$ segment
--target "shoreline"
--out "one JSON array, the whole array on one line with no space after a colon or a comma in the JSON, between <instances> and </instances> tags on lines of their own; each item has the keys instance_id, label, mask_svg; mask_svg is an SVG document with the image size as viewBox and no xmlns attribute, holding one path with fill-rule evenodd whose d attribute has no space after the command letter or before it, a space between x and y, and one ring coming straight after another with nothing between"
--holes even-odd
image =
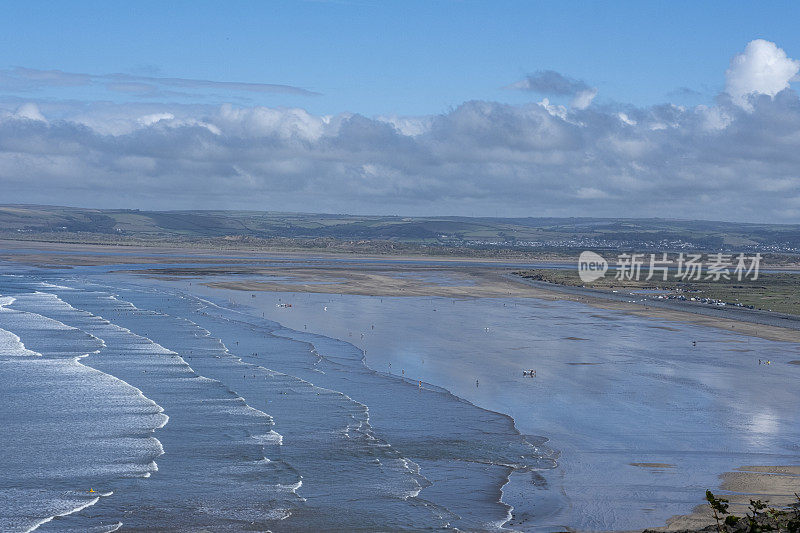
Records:
<instances>
[{"instance_id":1,"label":"shoreline","mask_svg":"<svg viewBox=\"0 0 800 533\"><path fill-rule=\"evenodd\" d=\"M742 466L731 472L725 472L719 476L721 481L717 490L713 491L716 496L730 500L729 512L741 517L747 513L750 499L763 499L770 507L783 508L800 502L795 494L800 493L800 465L776 466ZM698 530L715 523L709 505L704 503L697 506L688 514L671 517L665 527L653 528L647 531L673 531Z\"/></svg>"},{"instance_id":2,"label":"shoreline","mask_svg":"<svg viewBox=\"0 0 800 533\"><path fill-rule=\"evenodd\" d=\"M108 266L132 264L150 265L154 268L139 270L122 268L109 271L163 280L203 280L197 285L243 292L285 292L399 297L408 296L435 296L457 299L504 298L530 298L554 301L569 301L656 320L674 321L777 341L800 343L800 323L787 321L798 328L753 322L746 314L730 310L673 308L643 298L640 302L625 301L632 296L615 295L581 287L565 287L514 277L507 268L479 265L450 264L439 264L428 257L408 264L401 263L394 257L373 263L362 257L347 257L347 262L342 263L326 258L310 266L308 253L293 259L267 259L272 265L258 265L259 259L224 256L215 257L212 261L197 257L158 257L142 258L135 255L122 257L123 261L116 261L114 256L89 255L76 257L65 254L58 263L62 267L71 260L84 261L86 266ZM721 474L721 485L708 488L731 500L732 511L742 514L733 504L747 503L747 496L753 494L778 504L774 497L787 495L779 491L781 482L790 476L800 491L800 467L741 467L736 471ZM671 517L661 530L696 529L708 524L707 506L701 503L703 495L697 494L698 505L692 513ZM765 312L758 312L751 315L772 320L784 320ZM792 475L779 471L760 471L755 469L788 469ZM235 277L228 281L214 281L214 276ZM182 267L179 263L196 263ZM53 258L46 253L41 259Z\"/></svg>"},{"instance_id":3,"label":"shoreline","mask_svg":"<svg viewBox=\"0 0 800 533\"><path fill-rule=\"evenodd\" d=\"M293 282L248 280L236 281L202 281L207 287L254 292L282 292L344 294L385 297L422 296L435 296L449 298L533 298L545 300L575 301L600 309L620 311L642 317L701 325L775 341L800 343L800 317L785 317L777 313L736 309L724 310L680 303L664 302L643 298L638 302L631 302L629 297L578 287L565 287L510 277L510 273L465 269L452 271L467 276L472 285L433 285L405 279L401 280L379 273L338 269L315 268L311 269L296 269L289 273L293 278ZM158 271L154 270L142 273L163 279L187 279L188 272L181 273L167 269ZM288 275L276 269L256 269L250 274L267 276Z\"/></svg>"},{"instance_id":4,"label":"shoreline","mask_svg":"<svg viewBox=\"0 0 800 533\"><path fill-rule=\"evenodd\" d=\"M641 297L639 302L627 301L634 297L624 293L616 294L589 288L560 285L526 279L512 274L511 269L524 265L524 261L494 258L351 254L328 252L313 253L306 251L266 252L239 250L215 250L208 248L148 247L11 241L0 239L0 247L16 249L0 251L0 261L44 268L62 268L119 265L124 272L124 265L154 265L150 272L154 277L184 279L188 277L234 274L257 275L284 275L288 272L294 278L291 283L263 282L236 282L225 287L241 290L280 292L312 292L358 294L374 296L437 296L457 298L502 297L528 297L581 302L597 308L618 310L637 315L716 327L770 340L800 342L800 316L735 308L723 309L686 302L662 301ZM444 286L433 283L401 283L380 272L452 273L466 279L467 285ZM564 265L563 258L536 260L553 265ZM180 264L193 264L182 269ZM209 264L205 269L197 264ZM144 274L149 272L145 269L137 272Z\"/></svg>"},{"instance_id":5,"label":"shoreline","mask_svg":"<svg viewBox=\"0 0 800 533\"><path fill-rule=\"evenodd\" d=\"M773 475L773 468L778 475L783 470L797 469L800 474L800 467L791 465L776 467L743 467L733 472L722 472L719 483L710 483L696 494L695 502L686 506L686 514L673 515L660 523L656 522L647 526L653 530L671 531L691 529L698 530L713 523L702 498L705 487L718 495L731 499L731 511L743 516L743 510L750 496L757 499L770 500L772 504L779 505L791 503L791 493L781 489L781 483L785 480L785 476ZM310 292L321 294L349 294L362 295L362 291L340 291L328 286L321 287L306 283L292 289L288 284L276 282L274 287L258 286L256 290L303 293ZM198 283L198 285L220 290L223 294L228 291L235 291L241 294L240 298L233 297L233 301L238 301L240 305L248 306L250 298L246 293L254 289L250 282L232 282L233 286L223 282ZM385 295L418 297L441 291L457 291L446 286L433 290L427 290L421 294L414 291L399 291L399 287L383 287L379 293ZM630 463L631 465L649 469L657 469L672 466L659 463ZM792 478L794 490L800 492L800 476ZM692 322L684 317L684 321L704 325L702 321L711 317L700 317L700 322ZM641 313L650 318L662 318L648 313ZM723 325L715 324L716 329L728 330ZM341 341L348 342L347 337L338 336ZM631 460L635 462L637 455L630 455ZM764 472L753 472L754 469L764 469ZM738 323L738 321L727 319L729 322ZM740 493L731 496L731 491ZM615 308L612 304L604 308ZM736 333L744 333L740 328ZM326 336L330 333L318 333ZM767 336L760 332L761 337Z\"/></svg>"},{"instance_id":6,"label":"shoreline","mask_svg":"<svg viewBox=\"0 0 800 533\"><path fill-rule=\"evenodd\" d=\"M281 327L269 332L270 337L288 339L309 345L315 355L323 360L331 361L331 354L321 347L318 338L347 345L360 354L359 364L366 373L396 382L413 390L418 389L417 382L413 379L382 371L369 365L367 358L356 345L346 339L303 331L281 322L272 320ZM456 394L447 388L422 380L420 390L442 395L450 401L468 405L481 412L490 414L506 421L511 434L532 449L544 448L545 455L539 458L543 459L558 453L546 446L548 438L523 434L517 426L516 421L510 414L480 406L471 401ZM513 475L527 471L530 466L523 463L516 464L509 462L493 462L488 463L505 471L502 482L497 485L498 498L495 502L505 509L506 515L494 524L498 530L502 530L514 519L515 503L504 500L504 489L511 483ZM237 303L235 307L228 307L219 302L212 301L209 296L196 292L173 288L181 292L185 291L188 296L208 307L213 307L227 313L241 313L259 319L258 309L250 306L247 300ZM352 401L361 402L342 391L338 391ZM403 456L403 460L409 460L415 465L413 456ZM421 487L415 496L419 496L428 487ZM531 441L532 436L542 441ZM557 463L553 458L553 469ZM368 404L363 405L369 409ZM241 362L246 362L240 357Z\"/></svg>"}]
</instances>

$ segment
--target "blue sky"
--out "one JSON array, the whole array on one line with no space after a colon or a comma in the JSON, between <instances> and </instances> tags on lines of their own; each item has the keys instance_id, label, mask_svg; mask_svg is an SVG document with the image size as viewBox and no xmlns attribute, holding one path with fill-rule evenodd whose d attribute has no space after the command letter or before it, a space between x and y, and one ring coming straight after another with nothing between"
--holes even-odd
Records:
<instances>
[{"instance_id":1,"label":"blue sky","mask_svg":"<svg viewBox=\"0 0 800 533\"><path fill-rule=\"evenodd\" d=\"M347 111L369 115L389 114L416 115L439 113L472 99L517 103L532 100L531 95L502 89L534 70L553 70L598 87L598 100L643 105L672 102L687 104L710 102L725 84L721 74L732 56L752 39L761 38L776 42L792 57L800 56L799 4L791 2L487 2L436 0L391 2L350 1L312 2L5 2L0 25L0 65L96 74L121 73L292 85L322 94L312 97L273 94L248 96L255 105L299 106L319 115ZM86 89L62 89L47 96L84 97ZM98 90L94 96L119 100L124 97ZM232 95L211 95L205 101L229 101ZM173 101L187 101L175 94ZM684 87L701 94L688 94Z\"/></svg>"},{"instance_id":2,"label":"blue sky","mask_svg":"<svg viewBox=\"0 0 800 533\"><path fill-rule=\"evenodd\" d=\"M511 216L654 216L760 222L800 222L800 32L800 4L793 2L486 2L445 0L382 2L341 0L282 2L4 2L0 36L0 203L52 203L81 206L169 209L244 209L372 214Z\"/></svg>"}]
</instances>

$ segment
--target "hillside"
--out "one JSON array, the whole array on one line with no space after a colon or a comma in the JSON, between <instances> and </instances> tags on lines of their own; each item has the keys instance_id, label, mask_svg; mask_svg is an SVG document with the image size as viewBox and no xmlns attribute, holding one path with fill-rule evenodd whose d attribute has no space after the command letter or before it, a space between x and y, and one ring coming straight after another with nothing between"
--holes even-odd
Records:
<instances>
[{"instance_id":1,"label":"hillside","mask_svg":"<svg viewBox=\"0 0 800 533\"><path fill-rule=\"evenodd\" d=\"M756 224L736 224L725 222L659 219L543 218L491 218L368 216L240 211L159 211L95 209L26 205L0 205L0 237L8 239L53 240L78 240L95 238L104 241L176 241L221 238L230 240L267 239L358 241L376 241L447 247L542 249L626 249L672 251L695 249L712 250L759 251L769 253L800 253L800 225Z\"/></svg>"}]
</instances>

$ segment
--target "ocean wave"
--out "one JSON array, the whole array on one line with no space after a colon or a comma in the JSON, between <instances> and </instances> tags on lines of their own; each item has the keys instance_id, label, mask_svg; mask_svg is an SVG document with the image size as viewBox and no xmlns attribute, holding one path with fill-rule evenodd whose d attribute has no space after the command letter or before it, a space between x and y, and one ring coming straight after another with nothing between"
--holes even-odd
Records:
<instances>
[{"instance_id":1,"label":"ocean wave","mask_svg":"<svg viewBox=\"0 0 800 533\"><path fill-rule=\"evenodd\" d=\"M342 431L345 438L361 441L365 444L383 450L376 463L406 472L414 485L394 492L394 496L401 499L417 501L431 510L435 509L440 518L455 522L460 518L446 507L420 498L421 492L434 484L421 473L421 467L410 456L402 452L403 447L395 448L390 439L378 438L370 423L369 406L336 389L336 393L359 407L351 413L350 420ZM204 308L197 313L228 321L240 321L254 327L253 320L257 320L267 331L268 335L305 343L309 346L308 352L314 359L312 371L317 370L316 366L323 362L350 370L364 369L368 372L381 378L392 379L367 368L362 351L348 343L342 343L347 348L335 352L336 356L329 356L330 351L320 350L315 342L324 338L284 328L275 322L258 319L244 311L229 309L198 297ZM463 456L456 459L495 466L507 470L509 476L515 467L530 468L531 464L524 464L524 458L513 462L508 455L498 450L503 446L496 446L493 458ZM479 409L439 387L426 385L425 389L458 401L460 405L467 404L475 409ZM502 483L498 487L497 504L504 509L498 523L508 522L510 506L500 501ZM519 439L522 451L534 455L534 450L517 432L510 435L510 439ZM498 413L491 414L510 421L513 429L513 419ZM404 380L406 386L412 384L411 380ZM413 381L414 389L418 388L417 383ZM235 314L237 318L231 318L230 314ZM312 387L320 386L309 382ZM325 371L321 369L320 374L324 375ZM469 446L458 446L463 449Z\"/></svg>"},{"instance_id":2,"label":"ocean wave","mask_svg":"<svg viewBox=\"0 0 800 533\"><path fill-rule=\"evenodd\" d=\"M495 529L501 529L511 520L513 507L503 500L503 488L514 474L552 469L556 467L558 454L544 445L546 439L536 437L528 439L517 430L514 419L506 414L480 408L442 387L372 370L368 367L363 350L345 341L289 329L269 320L260 320L253 311L226 308L203 299L206 309L202 312L211 313L210 308L216 308L220 314L236 314L236 318L254 326L257 321L271 335L309 344L308 352L313 359L311 371L323 376L333 368L339 367L344 371L365 371L380 378L402 383L406 387L440 394L454 405L463 405L484 413L487 421L494 425L494 429L485 428L480 432L486 437L478 440L473 437L465 436L454 439L445 438L439 443L433 440L423 449L409 449L403 442L398 449L398 454L410 470L419 473L420 466L409 457L424 459L430 469L430 462L443 460L462 461L498 468L502 473L502 480L496 487L496 503L504 510L499 518L483 525ZM376 445L392 448L391 442L394 438L389 436L389 442L376 439L369 423L369 408L365 405L361 416L354 416L344 432L347 437L375 441ZM421 486L405 493L402 497L417 498L431 482L420 474ZM444 514L448 514L449 509L443 508Z\"/></svg>"},{"instance_id":3,"label":"ocean wave","mask_svg":"<svg viewBox=\"0 0 800 533\"><path fill-rule=\"evenodd\" d=\"M11 301L4 299L2 310L4 324L44 348L34 353L40 357L23 367L21 362L14 367L6 366L6 376L10 372L38 382L29 389L45 395L44 386L54 387L55 398L45 400L54 404L48 408L50 417L33 419L31 428L44 435L54 423L63 419L70 428L77 413L90 410L95 411L96 422L83 435L75 433L68 443L57 446L70 434L58 430L44 454L31 449L37 456L28 463L7 459L4 465L7 475L9 467L13 467L15 483L31 483L35 479L49 480L57 485L73 480L78 484L89 484L82 479L94 479L93 484L102 484L114 479L133 477L147 478L158 469L154 458L164 454L164 448L160 441L152 436L127 436L124 423L136 421L137 426L150 432L164 426L169 420L162 407L144 395L141 390L114 376L83 364L87 358L100 352L106 346L102 339L43 314L50 312L62 302L54 295L38 291L19 294ZM76 492L38 493L41 497L28 502L22 508L17 501L5 506L7 516L16 516L15 521L29 525L12 529L34 530L56 518L72 515L96 503L103 497L111 496L112 491L92 491L88 493ZM47 398L28 392L26 404L34 405ZM15 341L20 335L0 329L0 338ZM10 412L4 416L9 422L5 431L21 431L10 427L15 415ZM55 511L42 518L32 518L39 514L37 507L42 510L49 508ZM97 398L109 402L99 410L95 409ZM80 398L88 394L92 404L80 405ZM19 403L14 397L5 407L13 410ZM23 392L25 380L16 382L15 388ZM5 439L25 439L7 433ZM16 344L18 353L24 346L20 339ZM91 419L74 428L73 433L88 423ZM119 452L123 452L125 458L120 462ZM124 415L114 415L121 408ZM26 465L36 469L27 472ZM77 406L81 411L69 411Z\"/></svg>"},{"instance_id":4,"label":"ocean wave","mask_svg":"<svg viewBox=\"0 0 800 533\"><path fill-rule=\"evenodd\" d=\"M272 429L274 422L271 415L248 404L245 399L220 381L203 375L195 370L180 351L172 350L148 336L137 333L128 323L138 318L146 320L155 327L163 328L161 321L172 319L165 314L140 308L113 294L75 290L61 293L62 313L71 308L79 314L68 319L113 343L115 350L124 348L127 365L141 358L141 362L150 361L145 365L137 364L148 377L144 382L166 379L165 384L172 382L178 389L185 388L187 393L194 391L199 395L190 400L199 408L212 414L215 418L224 417L240 421L229 430L214 427L215 422L209 419L204 426L226 438L247 446L259 446L262 458L240 460L231 455L232 464L225 467L224 476L253 477L267 481L271 476L281 481L273 485L274 491L293 494L291 487L300 477L294 468L277 457L268 458L264 449L281 445L283 436ZM208 338L207 332L195 331L188 335L182 330L176 330L170 338L186 340ZM211 398L205 399L200 395L203 390L215 391ZM276 502L285 506L289 500L278 498ZM100 367L106 371L111 371L104 362ZM247 451L242 459L249 456L253 452ZM270 468L264 469L259 466L268 464ZM96 312L88 311L85 304ZM302 500L295 495L298 504ZM172 415L182 417L182 413Z\"/></svg>"},{"instance_id":5,"label":"ocean wave","mask_svg":"<svg viewBox=\"0 0 800 533\"><path fill-rule=\"evenodd\" d=\"M25 357L42 357L40 353L27 349L18 335L4 329L0 328L0 356Z\"/></svg>"},{"instance_id":6,"label":"ocean wave","mask_svg":"<svg viewBox=\"0 0 800 533\"><path fill-rule=\"evenodd\" d=\"M514 429L513 420L478 408L438 387L394 379L365 367L364 353L348 343L330 344L335 340L310 336L284 329L277 323L258 320L254 317L207 302L197 302L203 309L196 320L212 319L242 323L242 327L256 328L257 334L307 344L312 360L307 373L301 377L292 370L284 373L265 367L260 359L234 354L222 341L215 327L206 328L185 317L189 309L171 308L167 301L175 295L156 294L156 289L145 298L137 293L124 293L127 300L101 291L90 297L98 301L94 314L135 336L134 330L148 333L142 337L163 347L161 354L189 368L194 374L191 379L224 385L233 395L224 400L214 400L213 406L233 416L247 415L249 406L246 393L239 394L230 382L230 361L243 365L248 382L257 375L279 394L290 394L286 401L304 402L318 397L325 405L335 406L334 411L317 413L324 420L340 412L348 414L329 423L340 423L339 436L351 442L335 452L357 453L349 461L363 456L365 477L357 478L362 486L356 491L377 499L382 494L402 502L409 502L413 508L437 518L441 526L472 528L499 528L507 521L511 508L502 502L502 482L498 480L494 504L502 510L486 514L491 520L467 522L449 508L455 496L428 498L437 492L422 492L434 484L423 472L432 470L437 462L444 462L456 473L462 464L476 465L471 471L477 473L488 467L492 472L490 479L521 469L543 467L543 463L535 464L534 457L546 454L527 443ZM484 419L489 426L449 439L436 439L422 447L398 429L387 435L383 426L380 432L372 428L371 401L359 401L339 389L337 383L352 387L356 382L345 377L350 373L350 377L369 378L364 386L384 393L388 399L397 393L399 404L418 395L436 394L440 398L428 406L434 413L448 416L455 407L454 416ZM274 435L249 431L251 439L265 439L264 445L275 446L278 434L284 442L286 431ZM219 368L229 372L223 383L197 372L194 365L200 365L204 373ZM298 434L291 433L284 458L303 457L296 451ZM281 483L277 489L306 492L302 477L293 483ZM90 296L75 291L73 301L82 309ZM253 408L271 423L282 423L260 409ZM450 432L455 425L445 418L444 433ZM431 416L424 416L417 422L424 427ZM424 406L424 402L409 407L411 413ZM274 462L265 455L262 461L265 466ZM468 503L457 509L469 513ZM320 491L311 484L309 490L316 494ZM365 467L371 463L374 473ZM416 518L422 524L428 518ZM489 442L479 442L484 436ZM385 411L386 405L377 405Z\"/></svg>"},{"instance_id":7,"label":"ocean wave","mask_svg":"<svg viewBox=\"0 0 800 533\"><path fill-rule=\"evenodd\" d=\"M27 533L37 530L43 525L53 521L79 512L98 503L102 498L112 496L112 491L90 493L86 491L51 491L40 489L5 489L0 492L0 499L7 502L18 500L38 501L43 499L42 496L46 494L47 504L43 511L50 510L51 514L29 519L16 519L5 514L0 519L0 531L17 531ZM35 514L35 509L30 511Z\"/></svg>"}]
</instances>

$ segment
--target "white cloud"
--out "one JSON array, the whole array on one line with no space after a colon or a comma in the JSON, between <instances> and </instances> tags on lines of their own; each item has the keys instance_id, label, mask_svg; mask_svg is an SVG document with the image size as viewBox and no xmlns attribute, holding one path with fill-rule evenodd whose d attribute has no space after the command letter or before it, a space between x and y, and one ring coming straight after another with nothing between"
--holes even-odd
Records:
<instances>
[{"instance_id":1,"label":"white cloud","mask_svg":"<svg viewBox=\"0 0 800 533\"><path fill-rule=\"evenodd\" d=\"M789 58L784 50L778 47L775 43L761 39L757 39L748 43L743 53L738 54L732 58L729 68L726 72L726 91L737 105L749 110L753 108L747 97L757 94L769 95L773 97L779 92L789 87L789 83L797 74L800 69L800 61Z\"/></svg>"},{"instance_id":2,"label":"white cloud","mask_svg":"<svg viewBox=\"0 0 800 533\"><path fill-rule=\"evenodd\" d=\"M379 213L491 215L499 211L509 216L655 216L749 221L800 222L800 99L792 89L749 100L747 110L725 96L713 106L681 107L668 104L648 107L593 105L587 107L554 105L545 98L540 104L512 105L482 101L469 101L442 114L423 117L367 117L352 114L316 115L299 108L181 106L164 104L126 104L43 101L18 107L19 100L7 105L0 117L0 178L5 202L86 204L109 207L178 208L226 208Z\"/></svg>"},{"instance_id":3,"label":"white cloud","mask_svg":"<svg viewBox=\"0 0 800 533\"><path fill-rule=\"evenodd\" d=\"M23 119L38 121L42 122L46 122L44 115L40 112L39 107L34 103L25 103L18 108L14 114L15 117Z\"/></svg>"},{"instance_id":4,"label":"white cloud","mask_svg":"<svg viewBox=\"0 0 800 533\"><path fill-rule=\"evenodd\" d=\"M408 136L417 136L422 134L429 130L431 122L431 117L409 117L387 116L378 116L377 120L391 124L401 133Z\"/></svg>"},{"instance_id":5,"label":"white cloud","mask_svg":"<svg viewBox=\"0 0 800 533\"><path fill-rule=\"evenodd\" d=\"M140 117L137 122L144 126L149 126L158 122L168 120L172 120L176 117L171 113L155 113Z\"/></svg>"},{"instance_id":6,"label":"white cloud","mask_svg":"<svg viewBox=\"0 0 800 533\"><path fill-rule=\"evenodd\" d=\"M302 109L294 108L273 108L263 107L239 108L225 103L221 108L217 118L218 125L222 130L234 135L270 137L275 137L287 140L293 138L311 141L319 139L329 127L331 117L315 116Z\"/></svg>"},{"instance_id":7,"label":"white cloud","mask_svg":"<svg viewBox=\"0 0 800 533\"><path fill-rule=\"evenodd\" d=\"M596 88L592 88L585 90L581 91L575 95L570 104L574 108L580 110L586 109L592 102L598 92Z\"/></svg>"},{"instance_id":8,"label":"white cloud","mask_svg":"<svg viewBox=\"0 0 800 533\"><path fill-rule=\"evenodd\" d=\"M716 131L722 130L728 127L731 123L733 119L731 115L720 107L708 107L700 104L696 109L698 114L702 117L704 126L707 130Z\"/></svg>"},{"instance_id":9,"label":"white cloud","mask_svg":"<svg viewBox=\"0 0 800 533\"><path fill-rule=\"evenodd\" d=\"M557 105L551 104L548 98L543 98L542 101L536 104L540 106L548 111L552 115L560 118L566 121L567 117L568 111L566 107L562 105Z\"/></svg>"}]
</instances>

